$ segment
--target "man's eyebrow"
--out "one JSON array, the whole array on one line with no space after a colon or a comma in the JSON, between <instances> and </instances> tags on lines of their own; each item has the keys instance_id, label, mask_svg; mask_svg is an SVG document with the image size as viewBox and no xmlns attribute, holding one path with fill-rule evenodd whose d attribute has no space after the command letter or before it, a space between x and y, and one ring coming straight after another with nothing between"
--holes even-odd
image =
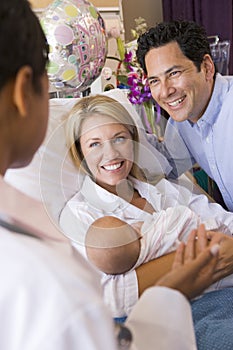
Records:
<instances>
[{"instance_id":1,"label":"man's eyebrow","mask_svg":"<svg viewBox=\"0 0 233 350\"><path fill-rule=\"evenodd\" d=\"M164 72L160 74L157 76L153 76L153 75L148 77L147 79L148 81L152 79L156 78L162 75L166 75L170 73L171 72L176 69L180 69L182 67L179 65L175 65L171 67Z\"/></svg>"}]
</instances>

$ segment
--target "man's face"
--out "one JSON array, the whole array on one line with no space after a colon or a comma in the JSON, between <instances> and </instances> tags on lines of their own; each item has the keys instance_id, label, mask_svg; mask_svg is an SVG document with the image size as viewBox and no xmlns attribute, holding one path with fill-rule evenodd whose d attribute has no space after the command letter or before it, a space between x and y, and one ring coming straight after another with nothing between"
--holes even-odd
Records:
<instances>
[{"instance_id":1,"label":"man's face","mask_svg":"<svg viewBox=\"0 0 233 350\"><path fill-rule=\"evenodd\" d=\"M159 105L176 121L183 121L188 119L193 122L197 122L198 120L203 114L208 104L212 92L214 71L214 65L209 55L205 55L199 73L193 62L184 55L176 42L173 42L160 47L151 49L145 56L145 60L148 76L148 80L153 98L154 98Z\"/></svg>"}]
</instances>

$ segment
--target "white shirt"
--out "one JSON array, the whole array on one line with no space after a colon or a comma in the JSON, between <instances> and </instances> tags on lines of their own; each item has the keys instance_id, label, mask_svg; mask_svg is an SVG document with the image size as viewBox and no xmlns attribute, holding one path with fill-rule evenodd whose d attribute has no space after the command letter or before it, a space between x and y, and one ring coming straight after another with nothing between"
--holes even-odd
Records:
<instances>
[{"instance_id":1,"label":"white shirt","mask_svg":"<svg viewBox=\"0 0 233 350\"><path fill-rule=\"evenodd\" d=\"M147 289L140 298L139 301L134 307L125 324L132 330L134 341L137 345L135 349L152 350L166 350L170 349L175 350L197 350L193 327L192 316L189 302L177 291L162 287L153 287Z\"/></svg>"},{"instance_id":2,"label":"white shirt","mask_svg":"<svg viewBox=\"0 0 233 350\"><path fill-rule=\"evenodd\" d=\"M181 241L186 242L191 231L197 228L201 223L198 215L193 211L187 207L182 205L168 208L159 212L155 212L143 222L140 233L141 233L141 237L140 241L141 247L139 257L134 267L135 268L144 263L168 253L176 250ZM217 230L219 228L215 219L212 218L204 222L206 230Z\"/></svg>"},{"instance_id":3,"label":"white shirt","mask_svg":"<svg viewBox=\"0 0 233 350\"><path fill-rule=\"evenodd\" d=\"M74 250L60 232L56 230L51 221L46 215L43 205L24 195L8 185L0 177L0 212L13 216L15 220L20 221L21 226L45 238L43 239L30 237L22 234L14 233L0 226L0 277L1 281L0 296L0 324L1 330L0 349L13 350L70 350L85 349L89 350L104 349L115 349L115 342L110 314L103 301L101 288L98 276L85 259Z\"/></svg>"},{"instance_id":4,"label":"white shirt","mask_svg":"<svg viewBox=\"0 0 233 350\"><path fill-rule=\"evenodd\" d=\"M152 218L150 214L132 205L121 198L110 193L96 184L86 175L81 190L67 203L62 212L60 218L60 224L63 231L73 242L74 246L87 259L84 245L85 237L88 228L96 219L105 215L113 215L130 224L140 221L144 221L148 218ZM134 187L154 208L156 212L158 212L169 207L173 207L181 204L187 206L200 216L200 222L215 218L217 224L224 232L224 226L226 226L226 232L233 232L233 214L226 211L219 205L215 203L209 203L206 196L193 194L187 189L163 179L155 186L139 181L134 178L130 177ZM105 301L111 310L114 317L122 317L128 315L138 299L138 284L135 270L127 273L119 275L108 275L99 272L101 277L101 282L103 286Z\"/></svg>"},{"instance_id":5,"label":"white shirt","mask_svg":"<svg viewBox=\"0 0 233 350\"><path fill-rule=\"evenodd\" d=\"M0 215L9 215L25 229L29 229L42 239L31 237L0 227L0 276L1 280L0 297L0 324L1 330L0 349L13 350L75 350L79 349L92 350L116 350L115 336L111 316L103 302L99 281L96 274L90 266L67 242L46 215L43 205L24 195L8 185L0 177ZM131 329L133 336L133 343L130 350L152 350L155 346L162 350L169 349L171 344L175 344L174 350L196 350L196 346L190 306L186 298L177 291L161 287L153 287L145 293L136 305L126 325ZM171 323L172 318L177 321Z\"/></svg>"},{"instance_id":6,"label":"white shirt","mask_svg":"<svg viewBox=\"0 0 233 350\"><path fill-rule=\"evenodd\" d=\"M180 242L186 242L191 231L192 230L197 228L200 224L200 217L195 212L184 206L180 205L180 206L173 207L162 210L158 213L152 213L151 218L147 218L144 222L141 229L141 247L138 259L133 269L134 269L146 262L173 251L177 248ZM224 288L228 288L233 286L233 274L231 274L208 287L204 292L205 293ZM204 221L206 230L211 230L223 232L230 235L231 233L228 229L216 221L214 217Z\"/></svg>"}]
</instances>

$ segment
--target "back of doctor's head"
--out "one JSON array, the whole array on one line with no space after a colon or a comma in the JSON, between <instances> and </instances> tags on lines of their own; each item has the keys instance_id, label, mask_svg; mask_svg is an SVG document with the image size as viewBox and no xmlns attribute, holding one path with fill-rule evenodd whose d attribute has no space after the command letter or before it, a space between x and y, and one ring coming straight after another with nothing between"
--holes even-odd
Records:
<instances>
[{"instance_id":1,"label":"back of doctor's head","mask_svg":"<svg viewBox=\"0 0 233 350\"><path fill-rule=\"evenodd\" d=\"M45 72L48 54L48 47L46 39L38 19L32 10L28 1L26 0L0 0L0 48L1 52L0 57L0 91L8 81L15 78L20 68L27 65L31 67L33 72L33 86L36 91L40 92L39 77Z\"/></svg>"}]
</instances>

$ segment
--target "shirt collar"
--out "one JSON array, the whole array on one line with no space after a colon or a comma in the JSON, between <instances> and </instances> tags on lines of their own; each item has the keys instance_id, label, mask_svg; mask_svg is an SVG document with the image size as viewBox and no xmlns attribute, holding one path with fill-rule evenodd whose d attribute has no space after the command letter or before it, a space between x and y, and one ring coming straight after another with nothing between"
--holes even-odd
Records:
<instances>
[{"instance_id":1,"label":"shirt collar","mask_svg":"<svg viewBox=\"0 0 233 350\"><path fill-rule=\"evenodd\" d=\"M206 110L202 117L198 120L197 124L200 128L205 126L205 124L212 125L214 124L220 112L222 106L222 102L228 90L229 86L228 80L223 76L218 73L217 72L215 80L213 92L210 100Z\"/></svg>"},{"instance_id":2,"label":"shirt collar","mask_svg":"<svg viewBox=\"0 0 233 350\"><path fill-rule=\"evenodd\" d=\"M82 185L81 192L82 194L88 202L88 203L96 208L101 209L108 212L109 211L113 211L117 209L117 208L121 206L123 200L119 197L109 192L97 184L87 175L86 175Z\"/></svg>"},{"instance_id":3,"label":"shirt collar","mask_svg":"<svg viewBox=\"0 0 233 350\"><path fill-rule=\"evenodd\" d=\"M89 204L98 209L102 210L106 212L112 212L118 209L123 210L127 205L128 207L128 202L116 195L111 193L104 189L93 181L87 174L84 179L83 184L81 189L81 193L88 202ZM129 175L129 180L132 184L135 189L145 198L149 199L151 203L154 207L156 209L160 206L161 196L160 192L156 190L155 186L149 184L145 182L145 183Z\"/></svg>"}]
</instances>

